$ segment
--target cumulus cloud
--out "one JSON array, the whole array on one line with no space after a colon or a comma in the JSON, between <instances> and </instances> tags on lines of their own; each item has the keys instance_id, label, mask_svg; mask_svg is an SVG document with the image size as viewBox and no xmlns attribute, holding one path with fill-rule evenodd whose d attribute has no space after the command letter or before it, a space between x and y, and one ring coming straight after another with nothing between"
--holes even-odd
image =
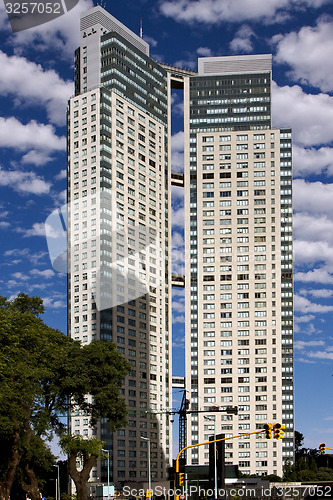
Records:
<instances>
[{"instance_id":1,"label":"cumulus cloud","mask_svg":"<svg viewBox=\"0 0 333 500\"><path fill-rule=\"evenodd\" d=\"M298 295L296 294L294 298L294 305L295 311L305 313L303 314L314 313L323 313L332 312L333 310L333 306L324 305L315 303L313 303L309 300L303 296Z\"/></svg>"},{"instance_id":2,"label":"cumulus cloud","mask_svg":"<svg viewBox=\"0 0 333 500\"><path fill-rule=\"evenodd\" d=\"M333 176L333 148L327 147L322 147L318 149L314 148L307 148L301 147L294 143L293 150L293 173L295 177L304 177L308 175L318 175L325 174L328 176Z\"/></svg>"},{"instance_id":3,"label":"cumulus cloud","mask_svg":"<svg viewBox=\"0 0 333 500\"><path fill-rule=\"evenodd\" d=\"M236 53L250 53L253 51L253 47L252 38L255 37L255 34L251 28L247 25L242 25L236 33L235 38L230 42L229 46L232 51Z\"/></svg>"},{"instance_id":4,"label":"cumulus cloud","mask_svg":"<svg viewBox=\"0 0 333 500\"><path fill-rule=\"evenodd\" d=\"M5 170L0 167L0 186L10 187L16 191L22 193L28 193L40 195L44 194L48 194L50 190L51 184L43 179L42 177L38 176L33 172L25 172L17 170Z\"/></svg>"},{"instance_id":5,"label":"cumulus cloud","mask_svg":"<svg viewBox=\"0 0 333 500\"><path fill-rule=\"evenodd\" d=\"M263 21L269 23L274 23L283 21L289 16L291 10L303 8L308 6L317 7L329 2L331 0L272 0L268 1L256 0L185 0L163 0L159 7L164 16L171 17L179 22L185 22L189 23L200 22L208 24L217 24L223 21L235 22L252 21Z\"/></svg>"},{"instance_id":6,"label":"cumulus cloud","mask_svg":"<svg viewBox=\"0 0 333 500\"><path fill-rule=\"evenodd\" d=\"M66 107L68 99L73 93L74 89L72 81L65 81L53 70L44 70L42 66L17 55L9 56L0 50L0 94L4 96L12 96L17 102L46 108L49 120L57 125L64 125L66 114Z\"/></svg>"},{"instance_id":7,"label":"cumulus cloud","mask_svg":"<svg viewBox=\"0 0 333 500\"><path fill-rule=\"evenodd\" d=\"M301 289L300 291L299 289L299 294L304 295L312 295L313 297L322 298L330 298L333 294L333 290L331 289L311 289L309 290L305 289Z\"/></svg>"},{"instance_id":8,"label":"cumulus cloud","mask_svg":"<svg viewBox=\"0 0 333 500\"><path fill-rule=\"evenodd\" d=\"M54 126L50 125L44 125L33 120L26 124L21 123L20 121L13 117L7 118L0 117L0 147L13 148L20 151L35 149L42 151L65 151L66 137L60 137L55 134Z\"/></svg>"},{"instance_id":9,"label":"cumulus cloud","mask_svg":"<svg viewBox=\"0 0 333 500\"><path fill-rule=\"evenodd\" d=\"M332 125L333 119L333 97L323 93L317 94L309 94L304 92L300 86L289 86L279 87L273 81L272 88L272 114L274 123L274 127L283 128L293 128L293 139L300 145L306 146L325 145L332 143L333 139Z\"/></svg>"},{"instance_id":10,"label":"cumulus cloud","mask_svg":"<svg viewBox=\"0 0 333 500\"><path fill-rule=\"evenodd\" d=\"M314 215L324 215L333 214L333 184L325 184L321 182L308 182L302 179L298 179L294 181L294 210L303 212Z\"/></svg>"},{"instance_id":11,"label":"cumulus cloud","mask_svg":"<svg viewBox=\"0 0 333 500\"><path fill-rule=\"evenodd\" d=\"M303 350L308 347L320 346L324 346L326 342L322 341L318 340L319 341L302 341L298 340L294 342L294 348L299 350Z\"/></svg>"},{"instance_id":12,"label":"cumulus cloud","mask_svg":"<svg viewBox=\"0 0 333 500\"><path fill-rule=\"evenodd\" d=\"M331 246L325 241L302 241L296 240L294 244L295 260L296 267L302 264L314 265L320 262L329 263L331 266L333 263L333 246Z\"/></svg>"},{"instance_id":13,"label":"cumulus cloud","mask_svg":"<svg viewBox=\"0 0 333 500\"><path fill-rule=\"evenodd\" d=\"M29 271L31 275L36 277L49 279L55 276L54 270L48 269L42 271L37 269L33 269Z\"/></svg>"},{"instance_id":14,"label":"cumulus cloud","mask_svg":"<svg viewBox=\"0 0 333 500\"><path fill-rule=\"evenodd\" d=\"M72 62L74 50L79 46L79 38L80 28L79 24L80 18L80 13L85 11L94 6L92 0L80 0L74 8L64 15L42 25L19 32L13 35L11 40L16 50L22 50L34 48L37 52L45 51L51 48L57 52L58 56L66 59Z\"/></svg>"},{"instance_id":15,"label":"cumulus cloud","mask_svg":"<svg viewBox=\"0 0 333 500\"><path fill-rule=\"evenodd\" d=\"M212 53L210 48L206 47L199 47L197 50L197 54L202 57L208 57L212 56Z\"/></svg>"},{"instance_id":16,"label":"cumulus cloud","mask_svg":"<svg viewBox=\"0 0 333 500\"><path fill-rule=\"evenodd\" d=\"M42 152L34 150L30 150L29 152L24 155L21 159L22 164L33 164L37 166L41 166L45 165L50 162L53 161L54 158L50 156L47 152Z\"/></svg>"},{"instance_id":17,"label":"cumulus cloud","mask_svg":"<svg viewBox=\"0 0 333 500\"><path fill-rule=\"evenodd\" d=\"M39 236L45 237L46 236L49 238L55 238L55 239L63 236L63 235L57 232L56 232L54 228L48 224L42 223L34 223L31 229L23 230L19 230L19 232L23 232L24 233L24 237Z\"/></svg>"},{"instance_id":18,"label":"cumulus cloud","mask_svg":"<svg viewBox=\"0 0 333 500\"><path fill-rule=\"evenodd\" d=\"M313 351L307 352L307 356L311 358L321 359L328 360L333 360L333 353L331 352L327 352L320 350L322 351Z\"/></svg>"},{"instance_id":19,"label":"cumulus cloud","mask_svg":"<svg viewBox=\"0 0 333 500\"><path fill-rule=\"evenodd\" d=\"M172 171L179 172L184 172L184 132L181 131L173 135L171 139L171 161Z\"/></svg>"},{"instance_id":20,"label":"cumulus cloud","mask_svg":"<svg viewBox=\"0 0 333 500\"><path fill-rule=\"evenodd\" d=\"M284 63L289 65L292 69L288 72L288 76L294 80L320 88L324 93L333 89L332 75L333 71L333 61L332 57L333 49L333 39L332 35L333 27L333 20L321 17L315 27L306 26L302 27L299 31L273 37L272 41L276 46L276 52L275 61L279 63Z\"/></svg>"},{"instance_id":21,"label":"cumulus cloud","mask_svg":"<svg viewBox=\"0 0 333 500\"><path fill-rule=\"evenodd\" d=\"M333 275L323 268L316 268L316 269L305 272L296 272L294 277L295 281L297 281L305 283L320 283L328 285L329 284L333 284Z\"/></svg>"}]
</instances>

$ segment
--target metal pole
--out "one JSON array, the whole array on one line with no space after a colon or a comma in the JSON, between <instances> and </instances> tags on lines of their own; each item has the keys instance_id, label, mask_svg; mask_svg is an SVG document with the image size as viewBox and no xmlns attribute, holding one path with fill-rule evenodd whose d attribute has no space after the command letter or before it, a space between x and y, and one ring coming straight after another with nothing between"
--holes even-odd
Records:
<instances>
[{"instance_id":1,"label":"metal pole","mask_svg":"<svg viewBox=\"0 0 333 500\"><path fill-rule=\"evenodd\" d=\"M149 491L151 491L151 466L150 449L150 439L148 439L148 468L149 484Z\"/></svg>"},{"instance_id":2,"label":"metal pole","mask_svg":"<svg viewBox=\"0 0 333 500\"><path fill-rule=\"evenodd\" d=\"M110 477L110 450L102 449L102 451L107 453L108 454L107 463L107 497L109 499Z\"/></svg>"},{"instance_id":3,"label":"metal pole","mask_svg":"<svg viewBox=\"0 0 333 500\"><path fill-rule=\"evenodd\" d=\"M56 500L60 500L60 476L59 465L55 464L54 467L57 467L57 472L56 489Z\"/></svg>"},{"instance_id":4,"label":"metal pole","mask_svg":"<svg viewBox=\"0 0 333 500\"><path fill-rule=\"evenodd\" d=\"M142 436L141 435L141 439L146 440L148 443L148 488L149 492L151 492L151 467L150 450L150 438L149 438ZM152 493L148 493L150 494Z\"/></svg>"},{"instance_id":5,"label":"metal pole","mask_svg":"<svg viewBox=\"0 0 333 500\"><path fill-rule=\"evenodd\" d=\"M216 426L215 419L211 418L208 416L204 416L204 420L205 419L209 421L213 421L214 423L214 489L215 499L217 499L217 464L216 445Z\"/></svg>"},{"instance_id":6,"label":"metal pole","mask_svg":"<svg viewBox=\"0 0 333 500\"><path fill-rule=\"evenodd\" d=\"M55 481L56 489L56 500L58 500L58 482L56 477Z\"/></svg>"},{"instance_id":7,"label":"metal pole","mask_svg":"<svg viewBox=\"0 0 333 500\"><path fill-rule=\"evenodd\" d=\"M215 421L214 423L214 461L214 477L215 495L215 499L217 499L217 465L216 446L216 432Z\"/></svg>"}]
</instances>

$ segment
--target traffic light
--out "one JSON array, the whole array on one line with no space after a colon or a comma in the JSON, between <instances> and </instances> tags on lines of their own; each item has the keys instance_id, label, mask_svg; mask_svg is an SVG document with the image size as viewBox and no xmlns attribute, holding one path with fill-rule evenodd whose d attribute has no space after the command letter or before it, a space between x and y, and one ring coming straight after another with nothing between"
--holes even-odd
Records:
<instances>
[{"instance_id":1,"label":"traffic light","mask_svg":"<svg viewBox=\"0 0 333 500\"><path fill-rule=\"evenodd\" d=\"M185 473L183 473L179 472L175 474L175 478L176 488L178 488L184 485L185 477Z\"/></svg>"},{"instance_id":2,"label":"traffic light","mask_svg":"<svg viewBox=\"0 0 333 500\"><path fill-rule=\"evenodd\" d=\"M284 435L285 425L277 423L273 425L273 437L276 439L283 439L284 437Z\"/></svg>"},{"instance_id":3,"label":"traffic light","mask_svg":"<svg viewBox=\"0 0 333 500\"><path fill-rule=\"evenodd\" d=\"M325 447L326 447L325 443L321 443L320 442L319 447L320 454L325 454Z\"/></svg>"},{"instance_id":4,"label":"traffic light","mask_svg":"<svg viewBox=\"0 0 333 500\"><path fill-rule=\"evenodd\" d=\"M264 428L266 432L266 439L272 439L272 433L273 425L270 423L268 423L264 425Z\"/></svg>"}]
</instances>

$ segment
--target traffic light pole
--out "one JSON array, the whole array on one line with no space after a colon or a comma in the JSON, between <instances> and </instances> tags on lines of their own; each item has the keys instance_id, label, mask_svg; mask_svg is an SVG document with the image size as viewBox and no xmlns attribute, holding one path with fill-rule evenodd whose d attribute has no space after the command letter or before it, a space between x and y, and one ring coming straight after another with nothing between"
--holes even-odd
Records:
<instances>
[{"instance_id":1,"label":"traffic light pole","mask_svg":"<svg viewBox=\"0 0 333 500\"><path fill-rule=\"evenodd\" d=\"M216 439L212 441L204 442L192 445L187 446L180 450L177 456L176 461L176 477L178 477L179 471L179 460L182 453L187 449L215 443L222 441L224 441L241 437L249 435L252 435L261 433L265 432L265 428L261 430L237 435L225 438ZM175 496L176 500L180 500L178 495Z\"/></svg>"}]
</instances>

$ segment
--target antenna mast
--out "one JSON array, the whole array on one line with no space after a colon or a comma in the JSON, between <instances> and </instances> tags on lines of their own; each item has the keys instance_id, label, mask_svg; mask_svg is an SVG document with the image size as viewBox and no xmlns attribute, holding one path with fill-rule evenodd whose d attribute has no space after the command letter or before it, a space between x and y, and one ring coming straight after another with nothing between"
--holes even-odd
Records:
<instances>
[{"instance_id":1,"label":"antenna mast","mask_svg":"<svg viewBox=\"0 0 333 500\"><path fill-rule=\"evenodd\" d=\"M143 38L143 32L142 21L142 17L140 17L140 38Z\"/></svg>"}]
</instances>

